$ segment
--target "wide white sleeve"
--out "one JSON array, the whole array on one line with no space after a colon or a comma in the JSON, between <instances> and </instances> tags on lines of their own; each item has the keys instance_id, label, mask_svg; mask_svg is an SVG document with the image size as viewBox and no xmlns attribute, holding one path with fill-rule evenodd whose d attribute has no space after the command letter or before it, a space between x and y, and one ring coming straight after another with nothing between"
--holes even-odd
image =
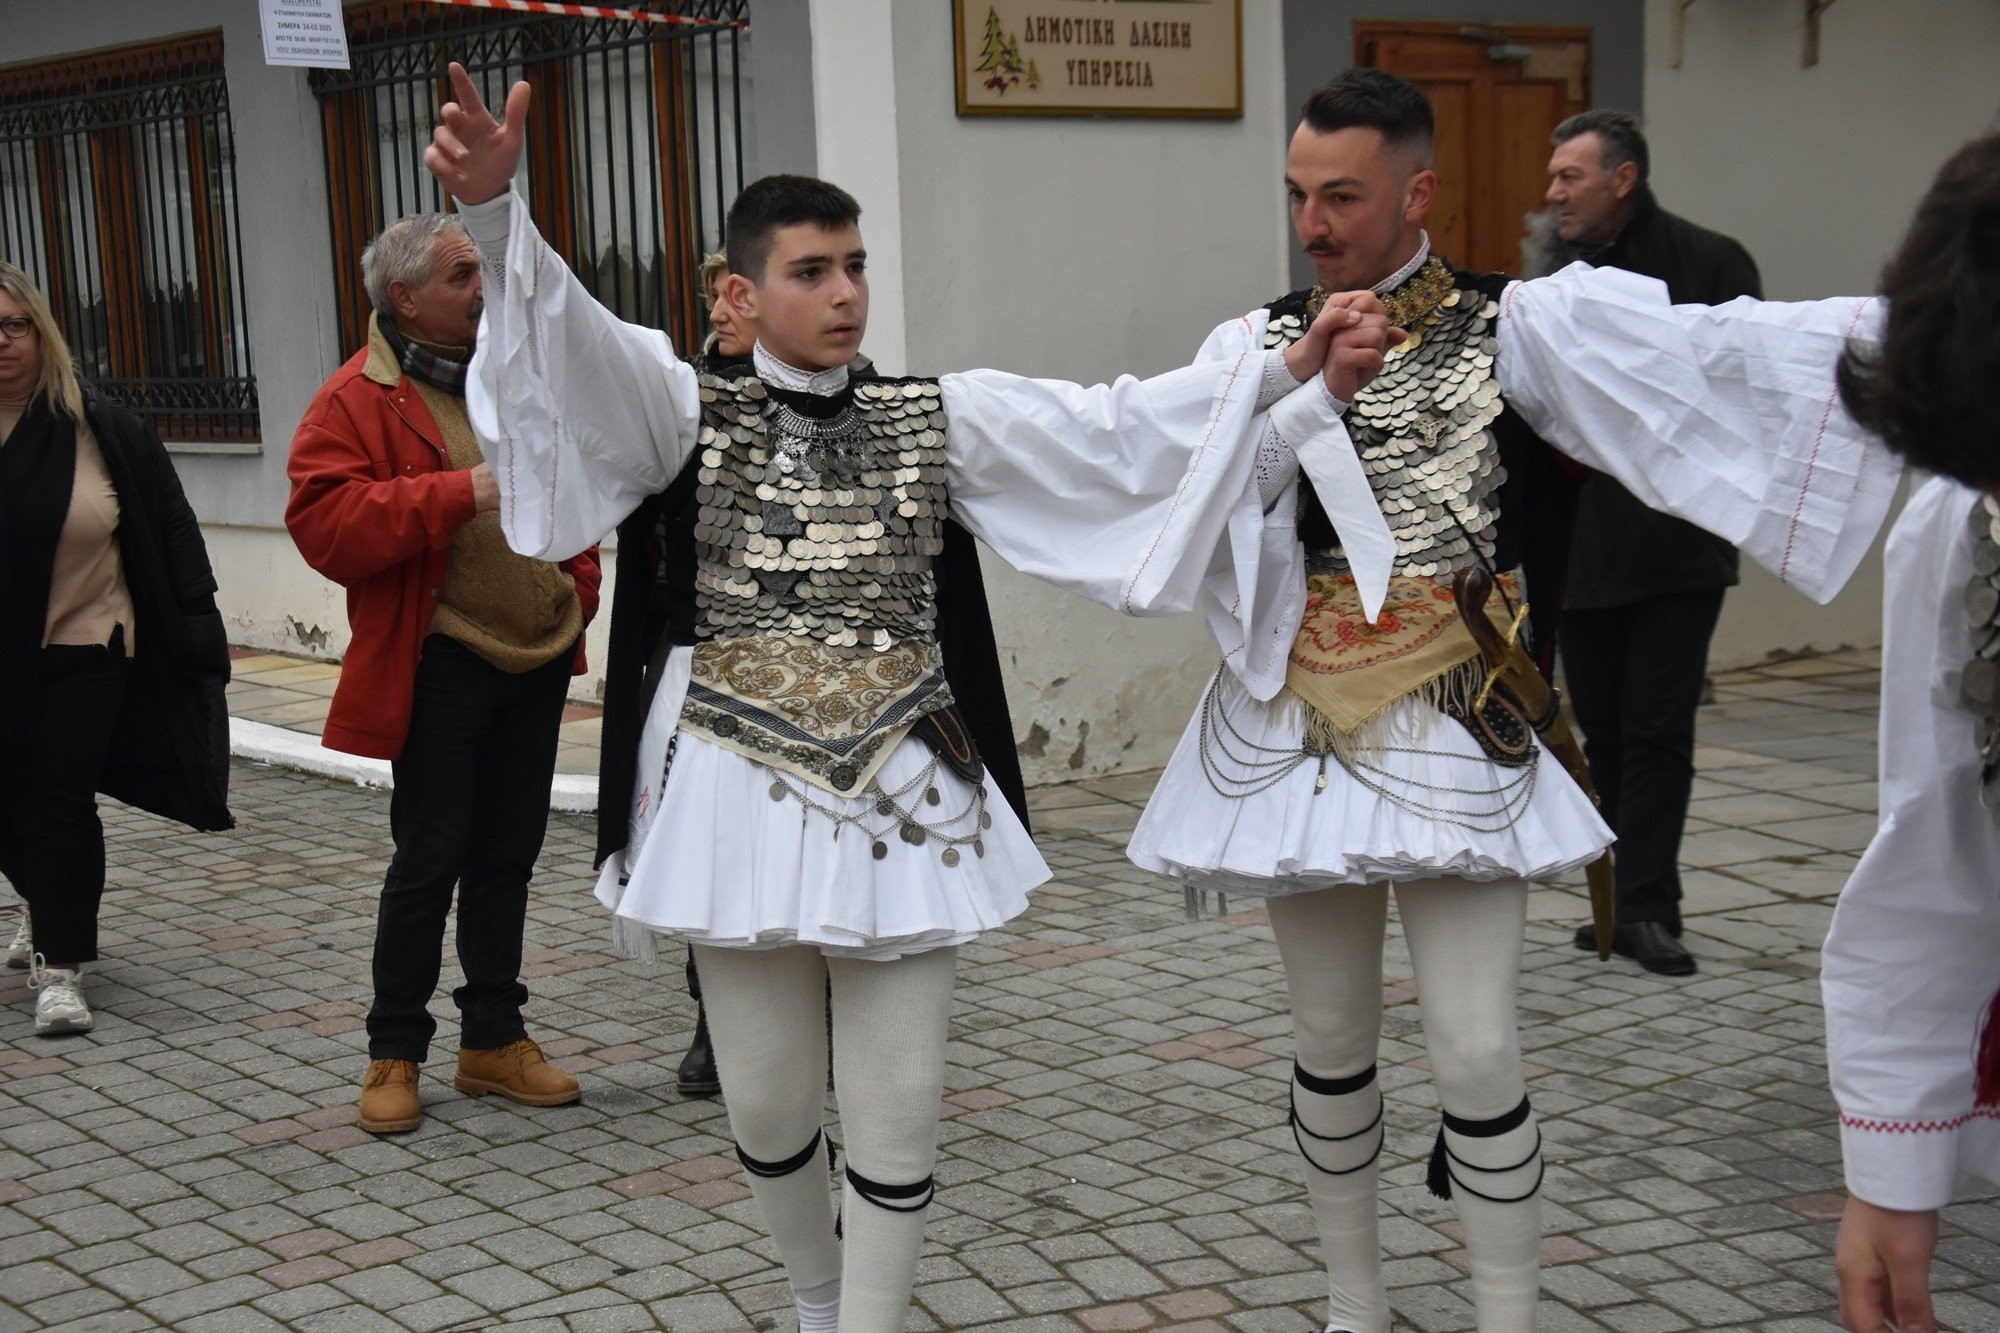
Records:
<instances>
[{"instance_id":1,"label":"wide white sleeve","mask_svg":"<svg viewBox=\"0 0 2000 1333\"><path fill-rule=\"evenodd\" d=\"M1191 610L1234 505L1257 502L1252 472L1259 416L1253 409L1264 358L1259 351L1229 361L1189 366L1144 381L1128 376L1094 388L982 369L942 378L942 398L947 417L947 479L954 513L964 525L1016 568L1130 615L1165 614Z\"/></svg>"},{"instance_id":2,"label":"wide white sleeve","mask_svg":"<svg viewBox=\"0 0 2000 1333\"><path fill-rule=\"evenodd\" d=\"M1268 311L1259 308L1234 319L1225 321L1212 330L1198 350L1194 360L1196 364L1233 361L1247 352L1262 348L1265 333L1268 327Z\"/></svg>"},{"instance_id":3,"label":"wide white sleeve","mask_svg":"<svg viewBox=\"0 0 2000 1333\"><path fill-rule=\"evenodd\" d=\"M1551 277L1510 285L1503 296L1496 372L1505 397L1531 428L1567 455L1613 476L1644 502L1707 528L1818 602L1831 599L1857 566L1889 510L1901 463L1848 416L1835 391L1834 368L1848 340L1879 337L1880 302L1853 298L1795 303L1759 302L1746 297L1718 306L1672 306L1663 283L1623 271L1576 264Z\"/></svg>"},{"instance_id":4,"label":"wide white sleeve","mask_svg":"<svg viewBox=\"0 0 2000 1333\"><path fill-rule=\"evenodd\" d=\"M1924 1211L1947 1204L1966 1177L2000 1184L2000 1108L1975 1106L1973 1057L1980 1024L2000 978L2000 825L1979 800L1980 763L1973 716L1959 701L1960 682L1971 651L1962 593L1972 570L1965 522L1978 497L1969 488L1933 478L1911 498L1887 543L1880 765L1880 828L1841 894L1823 952L1822 991L1832 1089L1838 1106L1849 1192L1881 1207Z\"/></svg>"},{"instance_id":5,"label":"wide white sleeve","mask_svg":"<svg viewBox=\"0 0 2000 1333\"><path fill-rule=\"evenodd\" d=\"M482 258L486 302L465 395L471 423L500 489L500 521L512 549L552 561L566 559L599 541L646 497L667 488L694 446L699 427L698 383L663 332L623 322L595 300L534 227L524 201L512 191L499 199L460 208Z\"/></svg>"}]
</instances>

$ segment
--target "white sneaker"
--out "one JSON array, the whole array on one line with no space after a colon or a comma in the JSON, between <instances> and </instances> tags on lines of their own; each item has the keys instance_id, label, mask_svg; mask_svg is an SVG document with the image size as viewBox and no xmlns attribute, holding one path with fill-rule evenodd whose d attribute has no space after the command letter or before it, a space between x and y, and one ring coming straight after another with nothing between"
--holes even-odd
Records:
<instances>
[{"instance_id":1,"label":"white sneaker","mask_svg":"<svg viewBox=\"0 0 2000 1333\"><path fill-rule=\"evenodd\" d=\"M36 1035L55 1036L89 1031L93 1023L92 1014L82 995L80 969L51 968L45 965L39 954L31 959L29 986L39 992L36 1008Z\"/></svg>"},{"instance_id":2,"label":"white sneaker","mask_svg":"<svg viewBox=\"0 0 2000 1333\"><path fill-rule=\"evenodd\" d=\"M8 949L6 964L10 969L28 969L32 955L32 944L29 913L24 906L21 913L19 926Z\"/></svg>"}]
</instances>

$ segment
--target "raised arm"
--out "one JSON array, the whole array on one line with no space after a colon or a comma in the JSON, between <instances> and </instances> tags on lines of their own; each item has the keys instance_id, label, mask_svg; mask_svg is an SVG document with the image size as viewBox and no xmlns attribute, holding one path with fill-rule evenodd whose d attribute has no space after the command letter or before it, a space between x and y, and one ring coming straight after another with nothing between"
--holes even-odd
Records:
<instances>
[{"instance_id":1,"label":"raised arm","mask_svg":"<svg viewBox=\"0 0 2000 1333\"><path fill-rule=\"evenodd\" d=\"M1503 298L1497 374L1507 400L1537 433L1576 460L1610 474L1648 505L1687 519L1738 545L1781 579L1822 603L1839 591L1870 545L1894 495L1901 464L1847 415L1836 394L1833 369L1849 338L1873 339L1881 319L1876 301L1850 298L1798 303L1766 303L1744 298L1717 306L1671 306L1662 283L1623 271L1575 265L1552 277L1511 285Z\"/></svg>"},{"instance_id":2,"label":"raised arm","mask_svg":"<svg viewBox=\"0 0 2000 1333\"><path fill-rule=\"evenodd\" d=\"M528 86L520 82L510 92L504 121L495 120L459 64L449 67L456 100L445 105L425 164L457 201L483 258L486 306L468 379L467 410L500 489L499 514L510 545L521 553L560 561L595 544L647 496L665 489L693 448L698 430L698 386L664 332L623 322L596 301L540 236L512 185L528 111Z\"/></svg>"},{"instance_id":3,"label":"raised arm","mask_svg":"<svg viewBox=\"0 0 2000 1333\"><path fill-rule=\"evenodd\" d=\"M1304 457L1319 486L1314 451L1324 448L1333 461L1332 504L1359 504L1341 527L1354 547L1378 529L1383 551L1391 550L1387 530L1339 419L1345 403L1378 370L1393 330L1364 293L1355 308L1329 308L1322 335L1295 347L1307 382L1293 369L1289 392L1264 412L1273 360L1257 346L1145 380L1128 377L1091 388L985 370L945 377L951 500L959 519L1018 569L1130 614L1160 614L1190 610L1218 563L1236 562L1236 587L1247 592L1255 582L1247 533L1262 530L1264 507L1253 474L1259 444L1271 428Z\"/></svg>"}]
</instances>

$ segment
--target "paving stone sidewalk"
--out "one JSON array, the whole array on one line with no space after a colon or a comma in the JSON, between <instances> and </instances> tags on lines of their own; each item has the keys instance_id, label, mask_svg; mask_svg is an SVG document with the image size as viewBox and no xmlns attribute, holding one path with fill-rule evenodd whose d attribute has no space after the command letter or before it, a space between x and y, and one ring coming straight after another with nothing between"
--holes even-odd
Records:
<instances>
[{"instance_id":1,"label":"paving stone sidewalk","mask_svg":"<svg viewBox=\"0 0 2000 1333\"><path fill-rule=\"evenodd\" d=\"M452 1091L448 1000L421 1131L377 1140L353 1125L375 892L386 856L387 794L239 763L235 834L200 838L119 809L110 815L113 868L91 1035L36 1040L20 973L0 983L0 1328L241 1330L788 1329L790 1297L739 1176L720 1103L677 1096L672 1076L693 1013L678 974L613 959L588 885L588 821L556 817L529 921L530 1026L586 1086L584 1106L536 1112ZM1179 896L1128 866L1121 846L1152 779L1144 775L1038 790L1041 842L1058 875L1019 922L963 951L936 1202L909 1328L1312 1330L1323 1317L1323 1284L1284 1111L1290 1042L1277 957L1260 910L1189 923ZM1730 675L1703 716L1697 815L1687 842L1689 939L1703 972L1675 982L1578 954L1568 938L1585 907L1574 884L1533 894L1523 990L1524 1041L1548 1150L1543 1330L1759 1329L1795 1333L1838 1328L1830 1253L1841 1179L1814 977L1818 948L1838 886L1873 825L1874 657L1851 653ZM1389 1096L1384 1235L1399 1329L1471 1329L1457 1225L1421 1183L1435 1118L1405 951L1391 938L1382 1079ZM1989 1199L1952 1208L1935 1275L1946 1328L2000 1329L2000 1209Z\"/></svg>"}]
</instances>

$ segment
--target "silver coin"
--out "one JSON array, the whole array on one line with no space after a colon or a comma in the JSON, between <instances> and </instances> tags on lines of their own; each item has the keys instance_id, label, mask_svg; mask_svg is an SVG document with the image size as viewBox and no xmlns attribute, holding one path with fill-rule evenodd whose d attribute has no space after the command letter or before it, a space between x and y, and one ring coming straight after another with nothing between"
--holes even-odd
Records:
<instances>
[{"instance_id":1,"label":"silver coin","mask_svg":"<svg viewBox=\"0 0 2000 1333\"><path fill-rule=\"evenodd\" d=\"M1977 628L1993 623L1996 610L2000 612L2000 590L1984 579L1976 577L1968 581L1965 590L1965 606L1971 624Z\"/></svg>"},{"instance_id":2,"label":"silver coin","mask_svg":"<svg viewBox=\"0 0 2000 1333\"><path fill-rule=\"evenodd\" d=\"M1979 712L1990 712L2000 708L2000 663L1988 658L1975 656L1965 669L1961 685L1961 697L1968 706Z\"/></svg>"}]
</instances>

